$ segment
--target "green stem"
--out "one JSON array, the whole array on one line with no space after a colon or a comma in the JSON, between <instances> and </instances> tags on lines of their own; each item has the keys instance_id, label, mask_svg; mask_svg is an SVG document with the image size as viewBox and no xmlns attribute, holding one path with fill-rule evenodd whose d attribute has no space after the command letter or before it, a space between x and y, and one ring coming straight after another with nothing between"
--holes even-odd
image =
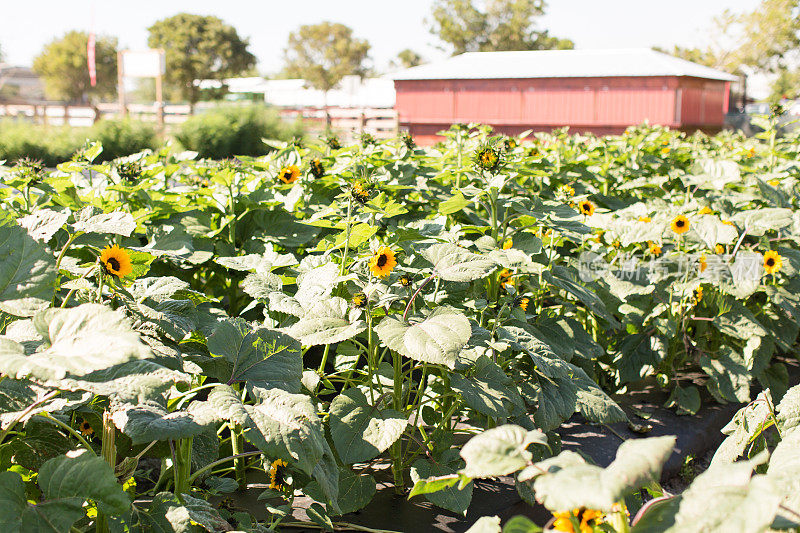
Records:
<instances>
[{"instance_id":1,"label":"green stem","mask_svg":"<svg viewBox=\"0 0 800 533\"><path fill-rule=\"evenodd\" d=\"M349 241L351 226L351 221L353 201L352 197L348 197L348 204L346 222L344 247L341 262L339 275L342 276L344 275L349 248Z\"/></svg>"},{"instance_id":2,"label":"green stem","mask_svg":"<svg viewBox=\"0 0 800 533\"><path fill-rule=\"evenodd\" d=\"M404 483L402 461L402 436L390 447L390 453L392 460L391 466L396 494L404 494ZM394 377L394 391L393 395L394 403L394 409L399 412L403 413L402 406L403 402L402 397L403 382L402 375L402 356L396 352L392 352L393 357Z\"/></svg>"},{"instance_id":3,"label":"green stem","mask_svg":"<svg viewBox=\"0 0 800 533\"><path fill-rule=\"evenodd\" d=\"M101 446L101 457L111 466L112 470L116 467L116 429L111 418L111 413L108 411L103 411L103 420ZM95 525L96 533L107 533L109 530L108 516L98 509Z\"/></svg>"},{"instance_id":4,"label":"green stem","mask_svg":"<svg viewBox=\"0 0 800 533\"><path fill-rule=\"evenodd\" d=\"M39 413L38 416L41 416L49 420L75 437L91 454L96 456L97 454L85 439L75 430L66 424L55 418L48 413Z\"/></svg>"},{"instance_id":5,"label":"green stem","mask_svg":"<svg viewBox=\"0 0 800 533\"><path fill-rule=\"evenodd\" d=\"M182 494L189 494L191 485L190 480L191 468L192 446L193 437L178 440L176 444L174 470L173 468L175 488L175 494L180 498Z\"/></svg>"},{"instance_id":6,"label":"green stem","mask_svg":"<svg viewBox=\"0 0 800 533\"><path fill-rule=\"evenodd\" d=\"M236 459L249 457L262 454L261 450L244 452L237 455L233 455L216 461L196 471L188 477L189 484L193 483L195 479L196 479L205 473L214 468L229 461L235 461Z\"/></svg>"},{"instance_id":7,"label":"green stem","mask_svg":"<svg viewBox=\"0 0 800 533\"><path fill-rule=\"evenodd\" d=\"M243 437L238 427L234 424L230 424L232 454L234 458L235 479L236 479L240 491L246 487L246 467L243 455Z\"/></svg>"},{"instance_id":8,"label":"green stem","mask_svg":"<svg viewBox=\"0 0 800 533\"><path fill-rule=\"evenodd\" d=\"M48 393L39 400L30 405L23 411L9 424L7 428L0 433L0 445L4 440L18 422L38 406L54 397L60 393L57 389Z\"/></svg>"}]
</instances>

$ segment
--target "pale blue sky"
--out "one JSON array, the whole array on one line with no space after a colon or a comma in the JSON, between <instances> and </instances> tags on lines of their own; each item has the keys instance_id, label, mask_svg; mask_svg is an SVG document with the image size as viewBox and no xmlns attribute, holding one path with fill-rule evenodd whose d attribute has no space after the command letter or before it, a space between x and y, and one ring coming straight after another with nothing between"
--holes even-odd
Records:
<instances>
[{"instance_id":1,"label":"pale blue sky","mask_svg":"<svg viewBox=\"0 0 800 533\"><path fill-rule=\"evenodd\" d=\"M326 20L344 23L352 27L357 36L368 39L372 46L371 57L375 67L382 69L403 48L413 48L430 60L444 54L436 48L438 40L429 33L424 21L434 0L292 0L286 1L256 0L0 0L0 46L11 63L29 65L45 43L71 29L89 29L93 4L96 32L118 36L122 47L140 49L146 47L147 27L157 20L182 11L200 14L214 14L235 26L240 34L250 39L251 51L258 57L261 71L270 72L279 70L282 64L282 54L289 32L301 25ZM679 44L686 46L703 45L712 18L727 8L736 11L752 10L759 4L758 0L550 0L547 15L540 20L556 36L571 38L579 48L598 48L668 46Z\"/></svg>"}]
</instances>

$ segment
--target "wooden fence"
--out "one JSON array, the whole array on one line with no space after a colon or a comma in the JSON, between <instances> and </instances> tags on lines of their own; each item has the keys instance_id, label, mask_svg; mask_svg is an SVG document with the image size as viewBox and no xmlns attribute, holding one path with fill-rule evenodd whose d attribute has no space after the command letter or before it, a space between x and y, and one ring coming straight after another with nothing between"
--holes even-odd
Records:
<instances>
[{"instance_id":1,"label":"wooden fence","mask_svg":"<svg viewBox=\"0 0 800 533\"><path fill-rule=\"evenodd\" d=\"M49 102L29 103L0 103L0 119L6 119L58 126L89 127L97 120L105 118L114 118L120 115L120 108L116 103L100 104L96 107ZM380 140L396 136L398 127L397 112L393 109L355 108L330 108L331 126L346 142L355 140L363 133L368 133ZM319 134L325 130L325 113L323 109L313 108L277 108L282 118L288 121L301 120L311 134ZM167 134L191 115L189 105L164 105L164 120ZM158 107L151 104L128 104L127 109L128 115L134 119L156 123ZM195 113L199 114L218 107L213 103L201 102L196 105Z\"/></svg>"}]
</instances>

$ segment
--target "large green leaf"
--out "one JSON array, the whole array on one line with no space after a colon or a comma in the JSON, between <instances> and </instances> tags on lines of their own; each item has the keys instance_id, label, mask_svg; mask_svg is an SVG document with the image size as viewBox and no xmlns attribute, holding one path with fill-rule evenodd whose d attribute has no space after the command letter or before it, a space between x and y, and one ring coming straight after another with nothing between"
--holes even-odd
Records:
<instances>
[{"instance_id":1,"label":"large green leaf","mask_svg":"<svg viewBox=\"0 0 800 533\"><path fill-rule=\"evenodd\" d=\"M371 475L357 474L349 470L341 470L339 474L339 479L338 483L339 489L337 500L340 508L341 514L345 514L357 511L369 504L376 492L376 481Z\"/></svg>"},{"instance_id":2,"label":"large green leaf","mask_svg":"<svg viewBox=\"0 0 800 533\"><path fill-rule=\"evenodd\" d=\"M750 401L750 377L743 358L731 348L727 347L720 350L713 359L709 356L705 355L700 358L700 365L710 378L706 385L709 391L719 400L737 403Z\"/></svg>"},{"instance_id":3,"label":"large green leaf","mask_svg":"<svg viewBox=\"0 0 800 533\"><path fill-rule=\"evenodd\" d=\"M387 316L374 329L386 346L402 355L418 361L439 364L454 368L457 355L470 339L472 330L469 320L461 313L448 306L440 306L424 319L412 318L410 325L395 316Z\"/></svg>"},{"instance_id":4,"label":"large green leaf","mask_svg":"<svg viewBox=\"0 0 800 533\"><path fill-rule=\"evenodd\" d=\"M417 487L426 484L431 485L437 479L441 479L447 476L454 478L452 482L447 482L433 490L424 492L427 499L434 504L444 509L460 514L465 514L471 502L473 493L473 484L471 480L463 486L456 486L456 481L460 480L460 476L456 475L459 469L451 464L443 464L443 462L433 462L426 459L418 459L413 465L410 472L412 481L416 484L411 495L424 493L417 492Z\"/></svg>"},{"instance_id":5,"label":"large green leaf","mask_svg":"<svg viewBox=\"0 0 800 533\"><path fill-rule=\"evenodd\" d=\"M130 213L119 211L108 213L104 213L92 215L94 209L90 206L76 214L76 221L73 226L76 231L104 234L109 233L122 235L128 237L136 228L136 222Z\"/></svg>"},{"instance_id":6,"label":"large green leaf","mask_svg":"<svg viewBox=\"0 0 800 533\"><path fill-rule=\"evenodd\" d=\"M348 302L341 297L331 297L309 307L302 318L286 330L288 334L300 341L301 345L308 346L338 343L353 337L366 329L366 323L361 319L350 321L348 315Z\"/></svg>"},{"instance_id":7,"label":"large green leaf","mask_svg":"<svg viewBox=\"0 0 800 533\"><path fill-rule=\"evenodd\" d=\"M133 444L137 444L160 440L176 440L196 436L206 431L216 420L212 409L204 402L194 402L187 411L179 411L169 412L162 403L151 400L136 405L126 404L116 404L113 408L112 419L117 428L131 438Z\"/></svg>"},{"instance_id":8,"label":"large green leaf","mask_svg":"<svg viewBox=\"0 0 800 533\"><path fill-rule=\"evenodd\" d=\"M272 460L281 459L287 462L290 466L311 474L325 453L327 446L322 425L315 408L308 396L299 394L292 394L280 389L263 390L259 392L261 402L254 405L243 404L238 393L229 386L221 385L212 389L207 401L214 407L219 418L237 424L244 429L244 437Z\"/></svg>"},{"instance_id":9,"label":"large green leaf","mask_svg":"<svg viewBox=\"0 0 800 533\"><path fill-rule=\"evenodd\" d=\"M120 313L98 304L86 304L70 309L48 309L37 314L34 319L34 325L45 340L46 349L26 356L20 344L0 338L0 372L13 377L43 381L81 378L89 374L134 360L148 358L151 354L149 348L141 342L138 334L131 329L128 320Z\"/></svg>"},{"instance_id":10,"label":"large green leaf","mask_svg":"<svg viewBox=\"0 0 800 533\"><path fill-rule=\"evenodd\" d=\"M800 385L796 385L787 391L783 398L777 407L777 419L781 424L784 432L795 431L800 425Z\"/></svg>"},{"instance_id":11,"label":"large green leaf","mask_svg":"<svg viewBox=\"0 0 800 533\"><path fill-rule=\"evenodd\" d=\"M460 454L466 463L462 471L466 476L476 478L495 477L509 474L526 467L532 458L532 453L527 450L528 446L534 443L547 446L547 438L540 430L528 431L518 426L507 424L490 429L470 439L462 448Z\"/></svg>"},{"instance_id":12,"label":"large green leaf","mask_svg":"<svg viewBox=\"0 0 800 533\"><path fill-rule=\"evenodd\" d=\"M489 258L469 251L453 244L444 243L433 245L423 251L422 256L434 265L433 270L434 274L447 281L467 282L482 278L496 268L496 262Z\"/></svg>"},{"instance_id":13,"label":"large green leaf","mask_svg":"<svg viewBox=\"0 0 800 533\"><path fill-rule=\"evenodd\" d=\"M522 400L512 381L499 366L486 356L481 356L476 361L470 376L464 376L454 372L450 374L451 388L460 394L465 403L471 408L482 414L496 418L508 417L513 411L523 411Z\"/></svg>"},{"instance_id":14,"label":"large green leaf","mask_svg":"<svg viewBox=\"0 0 800 533\"><path fill-rule=\"evenodd\" d=\"M48 306L53 297L56 274L54 257L43 245L32 238L22 227L12 224L8 221L0 222L0 311L17 316L31 316Z\"/></svg>"},{"instance_id":15,"label":"large green leaf","mask_svg":"<svg viewBox=\"0 0 800 533\"><path fill-rule=\"evenodd\" d=\"M28 233L33 239L45 242L48 242L58 230L62 228L69 218L68 212L60 212L47 209L39 209L28 215L17 220L21 226L26 229Z\"/></svg>"},{"instance_id":16,"label":"large green leaf","mask_svg":"<svg viewBox=\"0 0 800 533\"><path fill-rule=\"evenodd\" d=\"M407 425L407 419L393 409L384 409L371 405L363 392L356 388L350 388L335 398L330 404L330 430L332 439L340 458L346 464L369 461L387 449L401 436Z\"/></svg>"},{"instance_id":17,"label":"large green leaf","mask_svg":"<svg viewBox=\"0 0 800 533\"><path fill-rule=\"evenodd\" d=\"M226 383L245 382L249 385L264 388L278 387L291 392L299 392L303 368L301 347L298 342L288 335L265 327L253 327L243 319L236 318L220 322L207 342L208 349L214 355L224 357L227 363L224 373L217 373L216 378Z\"/></svg>"},{"instance_id":18,"label":"large green leaf","mask_svg":"<svg viewBox=\"0 0 800 533\"><path fill-rule=\"evenodd\" d=\"M200 531L198 525L202 526L204 531L215 532L233 531L233 529L207 501L184 494L182 503L173 493L162 492L155 495L147 512L137 514L140 522L134 532L139 533L196 533Z\"/></svg>"}]
</instances>

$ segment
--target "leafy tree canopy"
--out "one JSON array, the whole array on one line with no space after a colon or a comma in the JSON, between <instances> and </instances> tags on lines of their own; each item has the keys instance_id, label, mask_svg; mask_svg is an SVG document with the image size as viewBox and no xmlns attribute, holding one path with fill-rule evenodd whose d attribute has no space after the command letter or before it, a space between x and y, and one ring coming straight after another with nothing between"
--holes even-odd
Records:
<instances>
[{"instance_id":1,"label":"leafy tree canopy","mask_svg":"<svg viewBox=\"0 0 800 533\"><path fill-rule=\"evenodd\" d=\"M364 75L365 71L364 63L369 53L370 45L366 40L354 38L351 28L339 23L323 22L318 24L301 26L298 30L290 35L287 46L284 51L285 66L284 73L287 77L305 78L315 89L327 91L333 88L347 75Z\"/></svg>"},{"instance_id":2,"label":"leafy tree canopy","mask_svg":"<svg viewBox=\"0 0 800 533\"><path fill-rule=\"evenodd\" d=\"M188 100L193 106L199 99L199 89L193 84L196 79L217 79L239 75L253 68L257 59L248 50L249 43L247 39L242 39L234 28L217 17L181 13L157 22L148 28L149 34L148 45L153 48L163 48L166 53L166 87L169 97Z\"/></svg>"},{"instance_id":3,"label":"leafy tree canopy","mask_svg":"<svg viewBox=\"0 0 800 533\"><path fill-rule=\"evenodd\" d=\"M541 30L536 27L536 19L544 14L546 5L544 0L487 0L479 5L472 0L436 0L432 10L432 20L428 21L430 31L451 47L454 55L466 52L481 51L537 50L546 49L570 49L575 46L572 41L551 36L546 30Z\"/></svg>"},{"instance_id":4,"label":"leafy tree canopy","mask_svg":"<svg viewBox=\"0 0 800 533\"><path fill-rule=\"evenodd\" d=\"M392 65L399 68L410 68L422 64L424 60L421 55L414 51L407 48L398 53L397 57L392 61Z\"/></svg>"},{"instance_id":5,"label":"leafy tree canopy","mask_svg":"<svg viewBox=\"0 0 800 533\"><path fill-rule=\"evenodd\" d=\"M87 51L88 33L80 31L72 31L50 42L34 60L33 69L43 80L47 97L52 99L73 102L87 102L93 99L110 99L116 95L117 77L117 38L97 35L95 46L95 56L97 84L94 88L90 85Z\"/></svg>"}]
</instances>

